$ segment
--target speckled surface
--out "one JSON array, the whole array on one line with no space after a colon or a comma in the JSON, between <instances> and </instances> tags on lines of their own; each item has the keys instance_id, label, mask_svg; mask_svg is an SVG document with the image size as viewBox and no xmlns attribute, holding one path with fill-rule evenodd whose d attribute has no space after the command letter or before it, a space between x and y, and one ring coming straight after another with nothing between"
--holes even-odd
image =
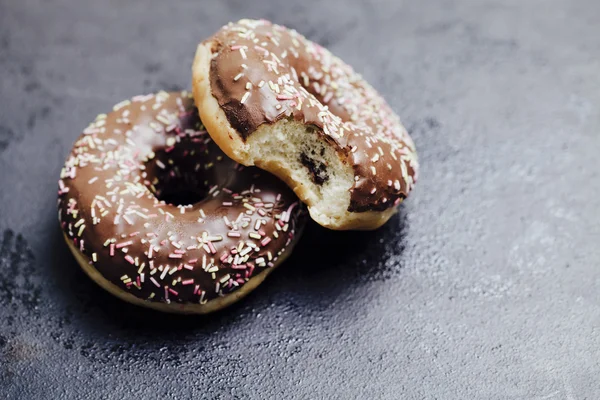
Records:
<instances>
[{"instance_id":1,"label":"speckled surface","mask_svg":"<svg viewBox=\"0 0 600 400\"><path fill-rule=\"evenodd\" d=\"M597 399L600 395L600 103L600 2L593 0L432 0L428 2L382 0L371 3L345 0L292 2L198 1L130 1L0 0L0 333L0 397L9 399L110 398L203 398L562 399ZM410 130L421 154L422 180L399 214L380 230L370 233L332 232L310 225L294 256L243 303L211 317L187 318L157 314L120 303L83 276L62 240L56 217L56 179L73 140L90 120L119 101L139 93L188 87L195 43L222 24L244 16L263 17L292 26L350 62L384 94Z\"/></svg>"}]
</instances>

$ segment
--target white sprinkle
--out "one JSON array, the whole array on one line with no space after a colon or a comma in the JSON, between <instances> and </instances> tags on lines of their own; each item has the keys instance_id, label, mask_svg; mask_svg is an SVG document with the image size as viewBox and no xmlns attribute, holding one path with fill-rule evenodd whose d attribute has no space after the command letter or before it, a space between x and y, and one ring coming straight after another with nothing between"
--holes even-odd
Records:
<instances>
[{"instance_id":1,"label":"white sprinkle","mask_svg":"<svg viewBox=\"0 0 600 400\"><path fill-rule=\"evenodd\" d=\"M246 101L250 96L250 92L246 92L242 98L241 100L241 104L244 104Z\"/></svg>"}]
</instances>

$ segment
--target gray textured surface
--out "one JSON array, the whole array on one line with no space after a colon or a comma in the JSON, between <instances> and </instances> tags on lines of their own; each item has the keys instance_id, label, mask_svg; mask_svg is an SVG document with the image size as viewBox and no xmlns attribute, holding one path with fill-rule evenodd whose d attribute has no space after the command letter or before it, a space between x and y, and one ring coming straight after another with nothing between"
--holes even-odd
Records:
<instances>
[{"instance_id":1,"label":"gray textured surface","mask_svg":"<svg viewBox=\"0 0 600 400\"><path fill-rule=\"evenodd\" d=\"M346 1L259 2L241 1L132 1L0 0L0 398L16 399L171 397L222 398L597 399L600 395L600 40L600 2L593 0L518 0ZM337 233L310 226L295 256L244 302L211 318L166 317L125 305L100 290L80 272L61 239L55 211L57 174L73 141L88 122L120 100L142 92L187 87L195 44L222 24L244 16L268 18L293 27L342 56L383 92L413 134L423 163L421 181L399 216L374 233Z\"/></svg>"}]
</instances>

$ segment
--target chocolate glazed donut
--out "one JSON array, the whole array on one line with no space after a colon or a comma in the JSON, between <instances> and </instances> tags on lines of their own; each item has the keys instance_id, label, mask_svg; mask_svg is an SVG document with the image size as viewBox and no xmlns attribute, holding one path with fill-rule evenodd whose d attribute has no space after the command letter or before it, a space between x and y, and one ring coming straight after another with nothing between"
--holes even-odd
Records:
<instances>
[{"instance_id":1,"label":"chocolate glazed donut","mask_svg":"<svg viewBox=\"0 0 600 400\"><path fill-rule=\"evenodd\" d=\"M290 254L305 220L305 212L295 195L278 179L259 169L241 166L225 156L205 131L189 93L159 93L155 95L139 96L116 105L110 114L98 116L77 141L61 173L59 184L59 219L68 244L84 271L101 286L125 301L163 311L185 313L206 313L225 307L247 294Z\"/></svg>"},{"instance_id":2,"label":"chocolate glazed donut","mask_svg":"<svg viewBox=\"0 0 600 400\"><path fill-rule=\"evenodd\" d=\"M208 131L223 151L235 160L246 165L255 165L275 174L285 181L308 206L312 218L321 225L334 229L374 229L386 222L414 186L418 173L418 162L413 142L398 118L382 97L348 65L325 49L294 31L267 21L246 19L225 26L213 36L199 45L193 67L193 84L195 100Z\"/></svg>"}]
</instances>

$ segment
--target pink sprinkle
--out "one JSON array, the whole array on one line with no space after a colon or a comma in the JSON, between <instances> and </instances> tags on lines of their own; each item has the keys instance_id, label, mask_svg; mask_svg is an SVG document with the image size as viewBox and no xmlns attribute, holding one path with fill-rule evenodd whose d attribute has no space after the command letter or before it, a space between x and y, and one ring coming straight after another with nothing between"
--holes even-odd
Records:
<instances>
[{"instance_id":1,"label":"pink sprinkle","mask_svg":"<svg viewBox=\"0 0 600 400\"><path fill-rule=\"evenodd\" d=\"M165 148L165 152L167 153L171 152L174 148L174 146L169 146L171 147Z\"/></svg>"},{"instance_id":2,"label":"pink sprinkle","mask_svg":"<svg viewBox=\"0 0 600 400\"><path fill-rule=\"evenodd\" d=\"M183 267L189 270L193 270L194 268L194 267L188 264L184 264Z\"/></svg>"},{"instance_id":3,"label":"pink sprinkle","mask_svg":"<svg viewBox=\"0 0 600 400\"><path fill-rule=\"evenodd\" d=\"M216 254L216 249L212 243L213 242L208 242L208 246L212 254Z\"/></svg>"},{"instance_id":4,"label":"pink sprinkle","mask_svg":"<svg viewBox=\"0 0 600 400\"><path fill-rule=\"evenodd\" d=\"M152 282L156 287L160 287L159 283L158 283L154 277L151 277L150 279Z\"/></svg>"},{"instance_id":5,"label":"pink sprinkle","mask_svg":"<svg viewBox=\"0 0 600 400\"><path fill-rule=\"evenodd\" d=\"M192 259L187 261L189 262L187 263L191 264L195 264L198 260L199 259Z\"/></svg>"},{"instance_id":6,"label":"pink sprinkle","mask_svg":"<svg viewBox=\"0 0 600 400\"><path fill-rule=\"evenodd\" d=\"M266 234L262 229L257 232L262 236L265 236Z\"/></svg>"},{"instance_id":7,"label":"pink sprinkle","mask_svg":"<svg viewBox=\"0 0 600 400\"><path fill-rule=\"evenodd\" d=\"M141 286L141 280L139 275L136 279L136 282L138 287Z\"/></svg>"},{"instance_id":8,"label":"pink sprinkle","mask_svg":"<svg viewBox=\"0 0 600 400\"><path fill-rule=\"evenodd\" d=\"M195 285L195 287L193 293L195 295L198 293L199 285Z\"/></svg>"},{"instance_id":9,"label":"pink sprinkle","mask_svg":"<svg viewBox=\"0 0 600 400\"><path fill-rule=\"evenodd\" d=\"M229 256L226 252L220 257L220 261L222 262L226 262L225 261L228 257Z\"/></svg>"},{"instance_id":10,"label":"pink sprinkle","mask_svg":"<svg viewBox=\"0 0 600 400\"><path fill-rule=\"evenodd\" d=\"M115 247L118 249L128 246L133 244L133 241L125 241L127 242L123 242L116 245Z\"/></svg>"},{"instance_id":11,"label":"pink sprinkle","mask_svg":"<svg viewBox=\"0 0 600 400\"><path fill-rule=\"evenodd\" d=\"M179 254L184 254L187 252L183 250L176 249L175 251L174 249L174 253Z\"/></svg>"},{"instance_id":12,"label":"pink sprinkle","mask_svg":"<svg viewBox=\"0 0 600 400\"><path fill-rule=\"evenodd\" d=\"M277 94L277 99L280 100L290 100L294 99L294 97L280 94L278 96Z\"/></svg>"},{"instance_id":13,"label":"pink sprinkle","mask_svg":"<svg viewBox=\"0 0 600 400\"><path fill-rule=\"evenodd\" d=\"M84 249L84 240L81 240L79 244L79 248L81 252L82 251L83 253Z\"/></svg>"},{"instance_id":14,"label":"pink sprinkle","mask_svg":"<svg viewBox=\"0 0 600 400\"><path fill-rule=\"evenodd\" d=\"M141 232L138 231L134 232L129 235L129 237L133 237L139 235L139 233Z\"/></svg>"},{"instance_id":15,"label":"pink sprinkle","mask_svg":"<svg viewBox=\"0 0 600 400\"><path fill-rule=\"evenodd\" d=\"M174 259L180 259L182 258L182 254L169 254L169 256L167 257Z\"/></svg>"},{"instance_id":16,"label":"pink sprinkle","mask_svg":"<svg viewBox=\"0 0 600 400\"><path fill-rule=\"evenodd\" d=\"M231 45L231 50L233 51L238 50L243 47L245 46L239 45L233 45L232 47Z\"/></svg>"},{"instance_id":17,"label":"pink sprinkle","mask_svg":"<svg viewBox=\"0 0 600 400\"><path fill-rule=\"evenodd\" d=\"M194 283L194 279L187 279L189 280L185 280L181 282L183 286L184 285L189 285Z\"/></svg>"},{"instance_id":18,"label":"pink sprinkle","mask_svg":"<svg viewBox=\"0 0 600 400\"><path fill-rule=\"evenodd\" d=\"M160 244L164 246L167 242L168 243L167 239L165 239L161 241Z\"/></svg>"},{"instance_id":19,"label":"pink sprinkle","mask_svg":"<svg viewBox=\"0 0 600 400\"><path fill-rule=\"evenodd\" d=\"M266 237L261 241L261 245L264 246L266 246L271 240L271 238L270 237Z\"/></svg>"},{"instance_id":20,"label":"pink sprinkle","mask_svg":"<svg viewBox=\"0 0 600 400\"><path fill-rule=\"evenodd\" d=\"M293 210L298 204L298 202L295 202L289 206L287 210L285 218L285 222L288 222L290 217Z\"/></svg>"},{"instance_id":21,"label":"pink sprinkle","mask_svg":"<svg viewBox=\"0 0 600 400\"><path fill-rule=\"evenodd\" d=\"M130 255L126 255L128 256L125 256L125 260L127 260L130 264L134 264L135 261L134 260Z\"/></svg>"},{"instance_id":22,"label":"pink sprinkle","mask_svg":"<svg viewBox=\"0 0 600 400\"><path fill-rule=\"evenodd\" d=\"M115 247L114 243L111 243L110 246L110 253L109 251L110 256L114 256L114 253Z\"/></svg>"},{"instance_id":23,"label":"pink sprinkle","mask_svg":"<svg viewBox=\"0 0 600 400\"><path fill-rule=\"evenodd\" d=\"M172 294L176 296L178 296L178 292L171 288L169 288L168 291Z\"/></svg>"},{"instance_id":24,"label":"pink sprinkle","mask_svg":"<svg viewBox=\"0 0 600 400\"><path fill-rule=\"evenodd\" d=\"M246 264L243 264L239 265L232 265L231 267L232 269L236 269L243 270L247 268Z\"/></svg>"}]
</instances>

